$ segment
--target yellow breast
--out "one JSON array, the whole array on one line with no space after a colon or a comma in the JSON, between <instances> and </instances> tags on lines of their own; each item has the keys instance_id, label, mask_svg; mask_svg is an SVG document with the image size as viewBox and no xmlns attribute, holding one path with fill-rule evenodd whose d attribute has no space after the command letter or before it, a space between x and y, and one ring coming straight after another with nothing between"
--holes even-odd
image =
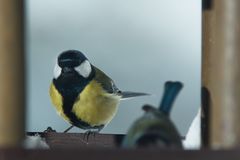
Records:
<instances>
[{"instance_id":1,"label":"yellow breast","mask_svg":"<svg viewBox=\"0 0 240 160\"><path fill-rule=\"evenodd\" d=\"M80 94L79 96L76 100L73 106L72 111L77 117L78 118L92 126L105 125L110 122L115 115L117 111L119 102L120 100L120 96L112 95L104 91L100 84L94 80L92 80L85 88ZM64 114L63 109L63 99L61 95L57 90L53 84L51 84L50 87L50 95L52 102L56 109L58 114L64 118L64 119L70 123L71 123L69 118Z\"/></svg>"},{"instance_id":2,"label":"yellow breast","mask_svg":"<svg viewBox=\"0 0 240 160\"><path fill-rule=\"evenodd\" d=\"M69 118L64 114L62 106L63 104L63 99L61 95L58 91L53 84L54 83L51 83L49 93L50 93L50 97L53 104L57 111L57 113L67 121L70 122Z\"/></svg>"},{"instance_id":3,"label":"yellow breast","mask_svg":"<svg viewBox=\"0 0 240 160\"><path fill-rule=\"evenodd\" d=\"M92 80L85 88L79 96L80 101L76 101L74 105L72 110L75 114L77 117L86 122L92 126L104 125L110 122L115 115L117 111L119 102L120 101L120 97L115 95L112 95L104 91L100 84L94 80Z\"/></svg>"}]
</instances>

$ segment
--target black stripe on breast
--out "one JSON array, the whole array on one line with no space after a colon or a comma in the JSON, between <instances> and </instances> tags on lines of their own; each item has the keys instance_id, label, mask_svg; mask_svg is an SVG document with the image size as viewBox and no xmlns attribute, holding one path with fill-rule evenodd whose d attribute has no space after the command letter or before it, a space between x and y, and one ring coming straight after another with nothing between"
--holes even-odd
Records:
<instances>
[{"instance_id":1,"label":"black stripe on breast","mask_svg":"<svg viewBox=\"0 0 240 160\"><path fill-rule=\"evenodd\" d=\"M79 95L91 80L94 78L95 74L94 72L88 77L90 78L86 79L78 75L77 73L70 75L64 76L66 75L62 74L57 78L59 79L53 79L53 83L56 87L56 88L62 96L63 98L63 109L64 113L69 119L73 125L83 129L102 129L104 125L94 126L92 126L87 123L83 121L75 115L72 111L73 106L75 102L80 100L79 97Z\"/></svg>"}]
</instances>

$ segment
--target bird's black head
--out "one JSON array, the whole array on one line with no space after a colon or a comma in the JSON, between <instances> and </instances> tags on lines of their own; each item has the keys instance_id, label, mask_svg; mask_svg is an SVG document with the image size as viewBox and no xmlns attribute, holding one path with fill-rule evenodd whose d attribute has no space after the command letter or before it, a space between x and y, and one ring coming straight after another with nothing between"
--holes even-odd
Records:
<instances>
[{"instance_id":1,"label":"bird's black head","mask_svg":"<svg viewBox=\"0 0 240 160\"><path fill-rule=\"evenodd\" d=\"M75 50L67 50L69 51L65 51L60 54L57 59L57 62L54 69L54 79L58 79L61 76L67 77L71 76L79 76L83 78L87 79L91 76L93 72L93 68L92 66L84 54L79 51Z\"/></svg>"},{"instance_id":2,"label":"bird's black head","mask_svg":"<svg viewBox=\"0 0 240 160\"><path fill-rule=\"evenodd\" d=\"M94 68L90 63L86 57L85 58L84 54L79 51L75 50L70 50L63 52L58 56L56 64L54 70L54 77L53 82L56 87L61 94L66 97L71 97L71 99L75 98L85 87L93 78L95 74L95 72Z\"/></svg>"},{"instance_id":3,"label":"bird's black head","mask_svg":"<svg viewBox=\"0 0 240 160\"><path fill-rule=\"evenodd\" d=\"M87 59L85 55L79 51L75 50L67 50L69 51L65 51L61 53L58 57L58 65L63 68L66 67L68 67L73 68L78 66Z\"/></svg>"}]
</instances>

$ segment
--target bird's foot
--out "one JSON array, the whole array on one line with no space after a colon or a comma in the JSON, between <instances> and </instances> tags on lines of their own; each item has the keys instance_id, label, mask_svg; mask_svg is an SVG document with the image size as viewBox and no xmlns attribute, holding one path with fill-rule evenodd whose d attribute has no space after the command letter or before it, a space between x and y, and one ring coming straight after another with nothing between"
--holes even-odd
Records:
<instances>
[{"instance_id":1,"label":"bird's foot","mask_svg":"<svg viewBox=\"0 0 240 160\"><path fill-rule=\"evenodd\" d=\"M88 141L90 136L92 135L95 140L96 133L97 135L98 133L98 131L95 131L89 130L85 132L84 135L83 139L85 140L85 138L88 143Z\"/></svg>"},{"instance_id":2,"label":"bird's foot","mask_svg":"<svg viewBox=\"0 0 240 160\"><path fill-rule=\"evenodd\" d=\"M52 132L56 133L56 130L52 129L51 127L47 127L47 129L43 131L45 132L43 133L54 133Z\"/></svg>"}]
</instances>

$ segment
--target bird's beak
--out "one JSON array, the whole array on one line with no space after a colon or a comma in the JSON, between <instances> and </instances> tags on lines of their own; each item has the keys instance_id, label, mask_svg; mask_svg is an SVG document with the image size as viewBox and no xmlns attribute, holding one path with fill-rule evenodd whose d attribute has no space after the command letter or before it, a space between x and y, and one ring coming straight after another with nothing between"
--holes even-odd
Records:
<instances>
[{"instance_id":1,"label":"bird's beak","mask_svg":"<svg viewBox=\"0 0 240 160\"><path fill-rule=\"evenodd\" d=\"M73 74L74 73L74 69L70 67L65 67L62 69L62 73L66 75Z\"/></svg>"}]
</instances>

